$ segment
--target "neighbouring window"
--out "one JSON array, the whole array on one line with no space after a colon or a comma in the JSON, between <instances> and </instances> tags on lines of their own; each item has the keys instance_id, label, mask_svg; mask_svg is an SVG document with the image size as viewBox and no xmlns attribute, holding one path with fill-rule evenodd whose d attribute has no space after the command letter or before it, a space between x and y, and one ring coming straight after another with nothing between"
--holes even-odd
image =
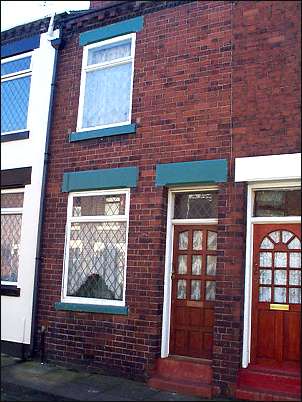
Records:
<instances>
[{"instance_id":1,"label":"neighbouring window","mask_svg":"<svg viewBox=\"0 0 302 402\"><path fill-rule=\"evenodd\" d=\"M174 219L206 219L217 218L218 214L217 209L217 192L212 191L210 192L196 192L184 193L180 192L175 194Z\"/></svg>"},{"instance_id":2,"label":"neighbouring window","mask_svg":"<svg viewBox=\"0 0 302 402\"><path fill-rule=\"evenodd\" d=\"M76 193L70 194L69 200L65 257L65 269L63 289L63 297L64 301L113 305L125 305L125 276L129 206L129 198L130 194L128 190L114 191L107 190L102 192Z\"/></svg>"},{"instance_id":3,"label":"neighbouring window","mask_svg":"<svg viewBox=\"0 0 302 402\"><path fill-rule=\"evenodd\" d=\"M301 216L301 190L296 188L293 189L286 189L264 190L257 190L255 193L254 206L254 210L253 217L271 217L294 216Z\"/></svg>"},{"instance_id":4,"label":"neighbouring window","mask_svg":"<svg viewBox=\"0 0 302 402\"><path fill-rule=\"evenodd\" d=\"M1 133L2 135L19 132L27 131L28 127L27 123L28 117L28 110L30 89L31 77L31 55L16 56L5 59L1 62Z\"/></svg>"},{"instance_id":5,"label":"neighbouring window","mask_svg":"<svg viewBox=\"0 0 302 402\"><path fill-rule=\"evenodd\" d=\"M84 47L83 58L81 86L79 107L78 126L78 131L83 130L101 128L126 124L131 123L132 90L135 38L135 34L124 35L124 36L89 45Z\"/></svg>"},{"instance_id":6,"label":"neighbouring window","mask_svg":"<svg viewBox=\"0 0 302 402\"><path fill-rule=\"evenodd\" d=\"M19 259L21 234L23 201L24 193L19 190L11 190L9 191L1 192L1 283L8 284L14 284L18 282Z\"/></svg>"}]
</instances>

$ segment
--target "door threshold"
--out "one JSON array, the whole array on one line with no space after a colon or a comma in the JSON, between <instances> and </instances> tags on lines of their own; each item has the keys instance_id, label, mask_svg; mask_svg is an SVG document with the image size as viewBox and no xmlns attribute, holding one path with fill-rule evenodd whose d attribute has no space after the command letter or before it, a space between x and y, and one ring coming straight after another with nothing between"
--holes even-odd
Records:
<instances>
[{"instance_id":1,"label":"door threshold","mask_svg":"<svg viewBox=\"0 0 302 402\"><path fill-rule=\"evenodd\" d=\"M194 358L196 357L178 355L169 354L168 358L170 358L176 360L193 362L201 364L204 364L211 365L212 361L211 359L199 358Z\"/></svg>"}]
</instances>

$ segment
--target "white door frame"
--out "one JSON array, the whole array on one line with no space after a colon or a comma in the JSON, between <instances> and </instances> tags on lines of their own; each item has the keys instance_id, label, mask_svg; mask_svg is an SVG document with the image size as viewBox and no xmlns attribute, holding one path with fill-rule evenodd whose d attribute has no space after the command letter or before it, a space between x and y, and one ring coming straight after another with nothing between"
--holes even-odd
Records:
<instances>
[{"instance_id":1,"label":"white door frame","mask_svg":"<svg viewBox=\"0 0 302 402\"><path fill-rule=\"evenodd\" d=\"M169 353L170 324L171 312L171 295L172 283L171 276L172 272L173 250L174 226L182 224L184 225L209 224L217 224L219 219L173 219L175 194L181 192L203 191L202 192L218 190L218 186L205 186L203 187L199 186L197 187L181 187L170 188L168 192L167 218L166 233L165 269L164 284L164 295L163 310L162 329L161 352L161 358L168 357Z\"/></svg>"},{"instance_id":2,"label":"white door frame","mask_svg":"<svg viewBox=\"0 0 302 402\"><path fill-rule=\"evenodd\" d=\"M242 367L246 368L250 362L251 340L252 289L252 272L253 250L253 228L254 224L263 224L268 223L272 224L285 223L300 223L302 218L298 216L280 217L268 217L264 218L260 217L252 217L253 211L254 198L255 190L281 188L283 189L295 187L300 187L301 185L300 181L296 180L291 181L270 181L253 183L249 183L247 193L247 212L246 235L246 250L244 296L244 317L243 340Z\"/></svg>"}]
</instances>

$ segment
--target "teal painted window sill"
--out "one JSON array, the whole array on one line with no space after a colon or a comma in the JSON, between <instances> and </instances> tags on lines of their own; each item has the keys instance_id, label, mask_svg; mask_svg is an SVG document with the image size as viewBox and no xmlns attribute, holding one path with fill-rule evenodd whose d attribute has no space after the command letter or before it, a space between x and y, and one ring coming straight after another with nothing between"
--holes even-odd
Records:
<instances>
[{"instance_id":1,"label":"teal painted window sill","mask_svg":"<svg viewBox=\"0 0 302 402\"><path fill-rule=\"evenodd\" d=\"M110 136L129 134L135 133L136 131L136 124L127 124L129 125L125 125L112 127L101 129L91 130L78 132L74 132L70 134L69 135L69 142L72 142L85 140L105 137Z\"/></svg>"},{"instance_id":2,"label":"teal painted window sill","mask_svg":"<svg viewBox=\"0 0 302 402\"><path fill-rule=\"evenodd\" d=\"M124 315L128 315L128 307L119 306L95 305L88 304L72 303L57 302L54 306L56 310L72 311L79 312L103 313L108 314Z\"/></svg>"}]
</instances>

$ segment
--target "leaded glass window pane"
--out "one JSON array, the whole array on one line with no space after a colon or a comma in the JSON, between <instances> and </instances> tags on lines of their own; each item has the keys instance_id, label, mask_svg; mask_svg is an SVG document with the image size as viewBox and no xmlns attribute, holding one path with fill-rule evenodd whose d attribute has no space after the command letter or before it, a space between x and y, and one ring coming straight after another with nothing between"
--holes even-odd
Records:
<instances>
[{"instance_id":1,"label":"leaded glass window pane","mask_svg":"<svg viewBox=\"0 0 302 402\"><path fill-rule=\"evenodd\" d=\"M300 240L296 237L291 241L289 242L288 247L290 249L301 249L301 244Z\"/></svg>"},{"instance_id":2,"label":"leaded glass window pane","mask_svg":"<svg viewBox=\"0 0 302 402\"><path fill-rule=\"evenodd\" d=\"M286 303L286 288L284 287L275 287L274 290L274 302L277 303Z\"/></svg>"},{"instance_id":3,"label":"leaded glass window pane","mask_svg":"<svg viewBox=\"0 0 302 402\"><path fill-rule=\"evenodd\" d=\"M207 258L207 270L206 268L207 275L215 275L216 273L217 256L208 255Z\"/></svg>"},{"instance_id":4,"label":"leaded glass window pane","mask_svg":"<svg viewBox=\"0 0 302 402\"><path fill-rule=\"evenodd\" d=\"M1 64L1 77L5 75L12 74L26 70L30 70L31 58L29 55L28 57L26 57L11 61L4 63Z\"/></svg>"},{"instance_id":5,"label":"leaded glass window pane","mask_svg":"<svg viewBox=\"0 0 302 402\"><path fill-rule=\"evenodd\" d=\"M271 300L271 288L269 287L259 287L259 302L270 302Z\"/></svg>"},{"instance_id":6,"label":"leaded glass window pane","mask_svg":"<svg viewBox=\"0 0 302 402\"><path fill-rule=\"evenodd\" d=\"M102 216L123 215L125 212L125 194L116 194L112 195L105 195L85 196L73 197L73 216L77 217L86 216Z\"/></svg>"},{"instance_id":7,"label":"leaded glass window pane","mask_svg":"<svg viewBox=\"0 0 302 402\"><path fill-rule=\"evenodd\" d=\"M274 273L274 284L277 285L286 285L287 281L287 271L285 270L275 270Z\"/></svg>"},{"instance_id":8,"label":"leaded glass window pane","mask_svg":"<svg viewBox=\"0 0 302 402\"><path fill-rule=\"evenodd\" d=\"M272 265L272 253L270 252L260 252L260 267L271 267Z\"/></svg>"},{"instance_id":9,"label":"leaded glass window pane","mask_svg":"<svg viewBox=\"0 0 302 402\"><path fill-rule=\"evenodd\" d=\"M179 250L187 250L188 246L188 231L184 232L183 232L179 234Z\"/></svg>"},{"instance_id":10,"label":"leaded glass window pane","mask_svg":"<svg viewBox=\"0 0 302 402\"><path fill-rule=\"evenodd\" d=\"M260 284L271 284L272 282L272 272L271 270L267 270L261 269L260 272L260 276L259 280Z\"/></svg>"},{"instance_id":11,"label":"leaded glass window pane","mask_svg":"<svg viewBox=\"0 0 302 402\"><path fill-rule=\"evenodd\" d=\"M263 249L272 249L274 248L274 244L270 241L268 237L265 237L261 243L260 248Z\"/></svg>"},{"instance_id":12,"label":"leaded glass window pane","mask_svg":"<svg viewBox=\"0 0 302 402\"><path fill-rule=\"evenodd\" d=\"M201 281L199 280L191 280L191 300L200 300L201 296Z\"/></svg>"},{"instance_id":13,"label":"leaded glass window pane","mask_svg":"<svg viewBox=\"0 0 302 402\"><path fill-rule=\"evenodd\" d=\"M186 299L186 280L178 280L177 283L177 299Z\"/></svg>"},{"instance_id":14,"label":"leaded glass window pane","mask_svg":"<svg viewBox=\"0 0 302 402\"><path fill-rule=\"evenodd\" d=\"M193 231L193 250L201 250L202 248L202 235L203 235L202 231L196 230L198 231Z\"/></svg>"},{"instance_id":15,"label":"leaded glass window pane","mask_svg":"<svg viewBox=\"0 0 302 402\"><path fill-rule=\"evenodd\" d=\"M27 129L27 122L29 98L31 77L29 75L24 77L20 77L1 82L1 133L12 132L20 130Z\"/></svg>"},{"instance_id":16,"label":"leaded glass window pane","mask_svg":"<svg viewBox=\"0 0 302 402\"><path fill-rule=\"evenodd\" d=\"M301 254L300 252L298 253L293 252L289 253L289 260L290 260L289 264L290 268L301 268Z\"/></svg>"},{"instance_id":17,"label":"leaded glass window pane","mask_svg":"<svg viewBox=\"0 0 302 402\"><path fill-rule=\"evenodd\" d=\"M297 285L297 286L301 285L301 270L290 270L289 273L289 285Z\"/></svg>"},{"instance_id":18,"label":"leaded glass window pane","mask_svg":"<svg viewBox=\"0 0 302 402\"><path fill-rule=\"evenodd\" d=\"M18 276L19 260L20 244L21 236L22 214L2 214L1 217L1 281L17 282Z\"/></svg>"},{"instance_id":19,"label":"leaded glass window pane","mask_svg":"<svg viewBox=\"0 0 302 402\"><path fill-rule=\"evenodd\" d=\"M176 193L175 196L174 219L190 219L213 218L217 218L218 214L217 211L217 192L194 192L190 193Z\"/></svg>"},{"instance_id":20,"label":"leaded glass window pane","mask_svg":"<svg viewBox=\"0 0 302 402\"><path fill-rule=\"evenodd\" d=\"M208 231L208 233L207 246L208 250L217 250L217 234L216 232Z\"/></svg>"},{"instance_id":21,"label":"leaded glass window pane","mask_svg":"<svg viewBox=\"0 0 302 402\"><path fill-rule=\"evenodd\" d=\"M275 232L271 232L269 235L269 236L275 243L279 243L280 241L280 232L278 231L273 231Z\"/></svg>"},{"instance_id":22,"label":"leaded glass window pane","mask_svg":"<svg viewBox=\"0 0 302 402\"><path fill-rule=\"evenodd\" d=\"M289 303L294 304L301 304L301 288L290 288L289 291Z\"/></svg>"},{"instance_id":23,"label":"leaded glass window pane","mask_svg":"<svg viewBox=\"0 0 302 402\"><path fill-rule=\"evenodd\" d=\"M18 193L1 193L1 208L22 208L23 205L24 193L22 192Z\"/></svg>"},{"instance_id":24,"label":"leaded glass window pane","mask_svg":"<svg viewBox=\"0 0 302 402\"><path fill-rule=\"evenodd\" d=\"M201 256L193 255L192 258L192 275L199 275L201 274L202 266L202 258Z\"/></svg>"},{"instance_id":25,"label":"leaded glass window pane","mask_svg":"<svg viewBox=\"0 0 302 402\"><path fill-rule=\"evenodd\" d=\"M68 280L67 287L67 296L101 299L122 300L123 296L124 268L125 264L126 242L126 222L78 222L71 225L69 248Z\"/></svg>"},{"instance_id":26,"label":"leaded glass window pane","mask_svg":"<svg viewBox=\"0 0 302 402\"><path fill-rule=\"evenodd\" d=\"M274 263L275 267L286 267L287 265L287 253L283 252L275 252L274 259Z\"/></svg>"},{"instance_id":27,"label":"leaded glass window pane","mask_svg":"<svg viewBox=\"0 0 302 402\"><path fill-rule=\"evenodd\" d=\"M185 255L182 255L178 256L178 273L181 274L186 274L187 272L187 256Z\"/></svg>"},{"instance_id":28,"label":"leaded glass window pane","mask_svg":"<svg viewBox=\"0 0 302 402\"><path fill-rule=\"evenodd\" d=\"M277 190L260 190L255 192L254 212L253 216L257 217L282 216L301 216L301 194L300 189L279 189Z\"/></svg>"},{"instance_id":29,"label":"leaded glass window pane","mask_svg":"<svg viewBox=\"0 0 302 402\"><path fill-rule=\"evenodd\" d=\"M214 281L206 281L206 300L209 301L214 301L216 296L216 282Z\"/></svg>"},{"instance_id":30,"label":"leaded glass window pane","mask_svg":"<svg viewBox=\"0 0 302 402\"><path fill-rule=\"evenodd\" d=\"M292 233L288 231L282 231L282 242L286 244L290 238L291 239L293 237L293 233Z\"/></svg>"}]
</instances>

